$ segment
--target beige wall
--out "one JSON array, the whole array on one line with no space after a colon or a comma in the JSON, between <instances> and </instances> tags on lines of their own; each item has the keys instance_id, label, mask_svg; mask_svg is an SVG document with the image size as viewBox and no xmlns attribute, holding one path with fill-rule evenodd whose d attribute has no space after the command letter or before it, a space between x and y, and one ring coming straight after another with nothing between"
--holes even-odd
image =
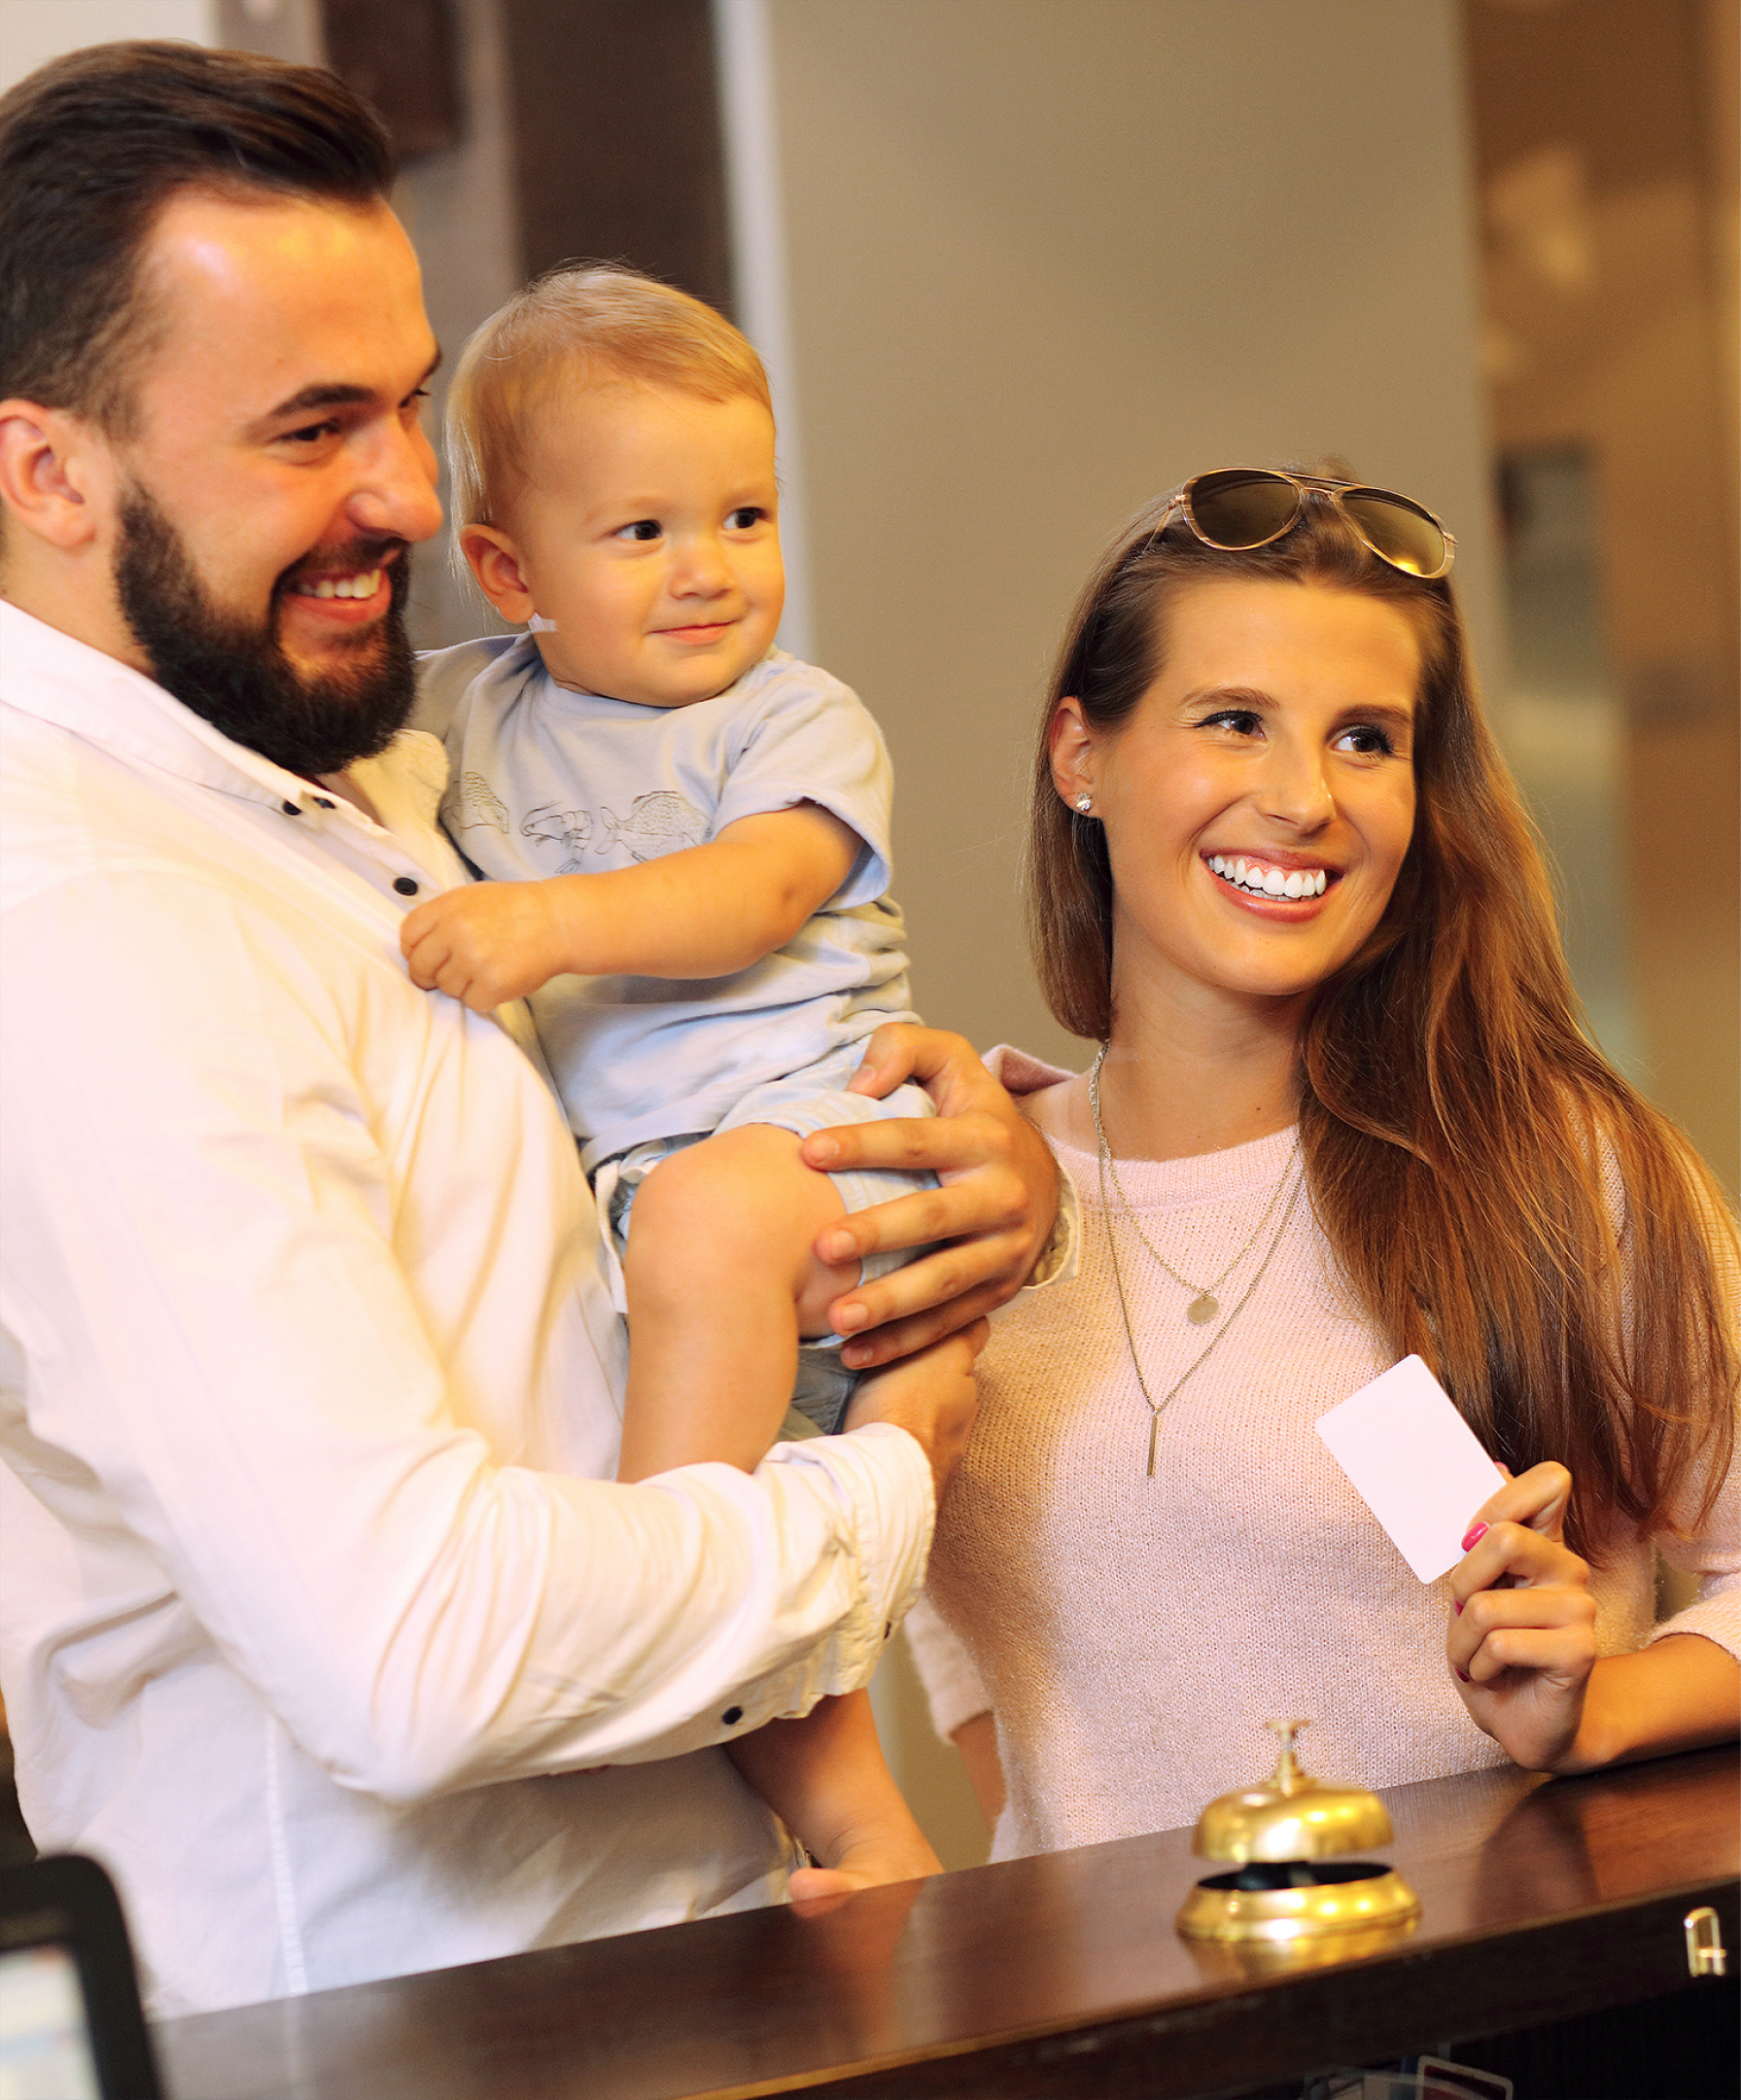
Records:
<instances>
[{"instance_id":1,"label":"beige wall","mask_svg":"<svg viewBox=\"0 0 1741 2100\"><path fill-rule=\"evenodd\" d=\"M1033 992L1015 911L1014 873L1037 699L1065 611L1102 540L1137 502L1198 468L1333 452L1438 508L1459 537L1458 578L1491 674L1499 629L1478 369L1474 252L1456 18L1443 0L768 0L758 12L772 73L783 241L783 323L798 418L811 640L820 661L855 684L886 727L897 767L896 890L908 909L921 1008L985 1045L1006 1037L1081 1062ZM896 1650L875 1690L889 1759L949 1864L983 1856L984 1841L953 1759L930 1739L907 1661Z\"/></svg>"},{"instance_id":2,"label":"beige wall","mask_svg":"<svg viewBox=\"0 0 1741 2100\"><path fill-rule=\"evenodd\" d=\"M1458 576L1489 664L1496 639L1457 34L1448 0L768 0L779 133L793 380L801 421L815 645L819 660L857 687L888 731L896 765L896 891L909 912L921 1009L986 1045L1000 1038L1076 1056L1032 991L1014 905L1014 871L1037 697L1063 614L1101 542L1137 502L1197 468L1336 452L1438 508L1460 537Z\"/></svg>"}]
</instances>

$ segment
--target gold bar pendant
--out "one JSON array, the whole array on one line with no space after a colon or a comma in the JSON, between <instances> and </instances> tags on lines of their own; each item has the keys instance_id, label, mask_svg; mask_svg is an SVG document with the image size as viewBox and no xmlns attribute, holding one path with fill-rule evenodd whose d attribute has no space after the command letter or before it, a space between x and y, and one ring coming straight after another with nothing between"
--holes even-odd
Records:
<instances>
[{"instance_id":1,"label":"gold bar pendant","mask_svg":"<svg viewBox=\"0 0 1741 2100\"><path fill-rule=\"evenodd\" d=\"M1157 1445L1160 1414L1152 1411L1148 1449L1147 1477L1152 1480L1156 1474Z\"/></svg>"}]
</instances>

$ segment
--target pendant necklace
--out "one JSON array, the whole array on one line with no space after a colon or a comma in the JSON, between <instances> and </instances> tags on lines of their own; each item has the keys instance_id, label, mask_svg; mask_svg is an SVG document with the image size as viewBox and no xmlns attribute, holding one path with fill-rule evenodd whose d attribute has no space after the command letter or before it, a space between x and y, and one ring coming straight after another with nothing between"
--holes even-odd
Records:
<instances>
[{"instance_id":1,"label":"pendant necklace","mask_svg":"<svg viewBox=\"0 0 1741 2100\"><path fill-rule=\"evenodd\" d=\"M1203 1365L1255 1293L1284 1238L1305 1180L1304 1170L1297 1176L1286 1169L1259 1226L1217 1281L1217 1289L1255 1242L1291 1179L1292 1187L1275 1233L1248 1285L1209 1342L1158 1402L1149 1388L1138 1355L1113 1226L1107 1183L1109 1170L1125 1216L1147 1250L1167 1276L1187 1289L1198 1288L1172 1271L1143 1235L1116 1174L1100 1120L1097 1093L1098 1073L1108 1046L1103 1044L1091 1073L1090 1094L1096 1132L1101 1201L1111 1265L1130 1354L1140 1393L1151 1414L1145 1477L1155 1478L1159 1428L1163 1413L1198 1369ZM1209 1292L1200 1292L1199 1297L1210 1296L1210 1311L1200 1315L1195 1300L1188 1313L1196 1325L1214 1318L1220 1308Z\"/></svg>"},{"instance_id":2,"label":"pendant necklace","mask_svg":"<svg viewBox=\"0 0 1741 2100\"><path fill-rule=\"evenodd\" d=\"M1099 1077L1110 1044L1102 1044L1091 1068L1089 1086L1091 1111L1101 1167L1102 1188L1108 1171L1125 1217L1151 1257L1171 1279L1193 1295L1184 1315L1194 1325L1205 1325L1218 1317L1222 1309L1217 1294L1270 1223L1289 1179L1286 1169L1255 1228L1213 1282L1200 1286L1176 1272L1147 1238L1124 1191L1103 1130L1099 1095Z\"/></svg>"}]
</instances>

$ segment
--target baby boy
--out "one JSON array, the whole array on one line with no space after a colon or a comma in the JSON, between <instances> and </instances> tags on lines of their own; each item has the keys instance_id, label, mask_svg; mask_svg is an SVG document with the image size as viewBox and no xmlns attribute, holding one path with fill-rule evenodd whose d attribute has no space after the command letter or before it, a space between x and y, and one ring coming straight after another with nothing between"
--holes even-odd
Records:
<instances>
[{"instance_id":1,"label":"baby boy","mask_svg":"<svg viewBox=\"0 0 1741 2100\"><path fill-rule=\"evenodd\" d=\"M737 330L699 300L623 269L552 272L508 302L469 343L449 392L448 438L458 546L487 599L527 635L466 644L424 660L420 722L443 734L452 775L443 821L482 882L434 898L406 916L401 940L413 979L482 1010L526 996L614 1246L631 1343L620 1479L709 1459L754 1467L794 1401L801 1434L837 1427L852 1386L825 1314L831 1300L902 1256L831 1269L813 1250L831 1221L920 1184L912 1175L814 1173L797 1154L808 1133L857 1119L928 1113L923 1092L908 1085L880 1102L847 1089L865 1038L886 1020L911 1019L901 919L888 897L890 769L877 726L846 686L772 648L783 602L772 410L760 360ZM840 1868L876 1853L879 1878L936 1870L883 1767L863 1694L748 1740L739 1761L815 1854Z\"/></svg>"}]
</instances>

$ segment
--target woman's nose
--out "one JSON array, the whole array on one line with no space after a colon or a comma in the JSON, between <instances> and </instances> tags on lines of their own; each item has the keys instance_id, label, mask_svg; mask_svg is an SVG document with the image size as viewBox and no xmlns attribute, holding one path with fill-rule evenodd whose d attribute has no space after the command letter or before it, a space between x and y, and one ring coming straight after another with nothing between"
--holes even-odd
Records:
<instances>
[{"instance_id":1,"label":"woman's nose","mask_svg":"<svg viewBox=\"0 0 1741 2100\"><path fill-rule=\"evenodd\" d=\"M1304 833L1320 828L1334 817L1336 807L1322 752L1316 750L1291 749L1280 743L1274 747L1261 786L1260 801L1264 813Z\"/></svg>"}]
</instances>

